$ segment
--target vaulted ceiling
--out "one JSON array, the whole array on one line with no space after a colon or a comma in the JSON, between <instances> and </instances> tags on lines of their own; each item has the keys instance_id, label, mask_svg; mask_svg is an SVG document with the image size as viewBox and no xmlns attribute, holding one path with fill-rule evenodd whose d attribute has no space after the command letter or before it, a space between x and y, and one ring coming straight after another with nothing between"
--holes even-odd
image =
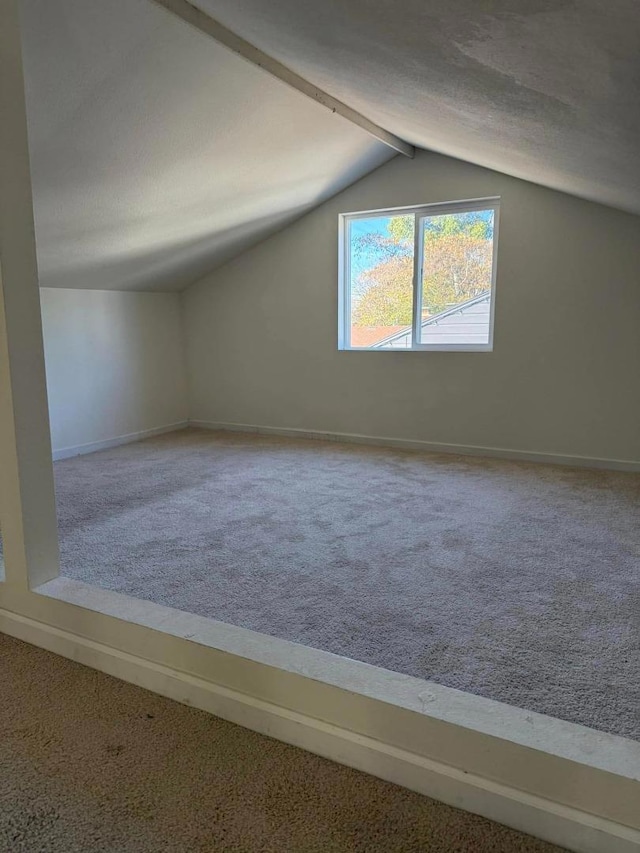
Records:
<instances>
[{"instance_id":1,"label":"vaulted ceiling","mask_svg":"<svg viewBox=\"0 0 640 853\"><path fill-rule=\"evenodd\" d=\"M106 289L178 290L392 157L396 153L344 119L332 113L252 65L147 0L21 0L23 44L39 274L41 286Z\"/></svg>"},{"instance_id":2,"label":"vaulted ceiling","mask_svg":"<svg viewBox=\"0 0 640 853\"><path fill-rule=\"evenodd\" d=\"M195 0L196 4L243 37L386 128L414 144L626 210L640 213L640 3L636 0L318 0Z\"/></svg>"},{"instance_id":3,"label":"vaulted ceiling","mask_svg":"<svg viewBox=\"0 0 640 853\"><path fill-rule=\"evenodd\" d=\"M251 65L148 0L21 0L40 281L45 286L129 289L180 289L390 158L395 153L359 129ZM195 0L198 7L317 86L409 142L628 211L640 213L640 11L637 0L410 0L399 3L369 0Z\"/></svg>"}]
</instances>

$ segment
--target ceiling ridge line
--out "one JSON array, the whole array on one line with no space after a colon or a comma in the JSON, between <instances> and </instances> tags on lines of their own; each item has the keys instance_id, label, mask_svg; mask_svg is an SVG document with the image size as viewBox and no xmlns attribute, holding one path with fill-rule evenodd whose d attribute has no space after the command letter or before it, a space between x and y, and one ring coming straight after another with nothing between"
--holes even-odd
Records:
<instances>
[{"instance_id":1,"label":"ceiling ridge line","mask_svg":"<svg viewBox=\"0 0 640 853\"><path fill-rule=\"evenodd\" d=\"M153 2L218 42L247 61L263 70L322 106L346 119L389 147L409 158L415 157L415 147L370 120L352 108L330 95L247 41L223 25L187 0L150 0Z\"/></svg>"}]
</instances>

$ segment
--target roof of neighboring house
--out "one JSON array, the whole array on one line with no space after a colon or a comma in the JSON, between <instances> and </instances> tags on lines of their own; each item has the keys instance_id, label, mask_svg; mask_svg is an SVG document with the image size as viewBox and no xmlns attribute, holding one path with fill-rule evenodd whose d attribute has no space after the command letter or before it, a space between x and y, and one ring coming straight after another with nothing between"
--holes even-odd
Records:
<instances>
[{"instance_id":1,"label":"roof of neighboring house","mask_svg":"<svg viewBox=\"0 0 640 853\"><path fill-rule=\"evenodd\" d=\"M451 307L422 321L421 344L450 343L455 342L456 337L464 337L464 343L479 344L487 343L489 335L491 290L487 290L468 300ZM405 327L400 332L392 334L372 345L374 348L401 347L408 346L410 342L411 330ZM405 343L404 338L409 339L409 343Z\"/></svg>"},{"instance_id":2,"label":"roof of neighboring house","mask_svg":"<svg viewBox=\"0 0 640 853\"><path fill-rule=\"evenodd\" d=\"M351 331L351 347L371 347L375 345L382 339L386 339L394 336L401 332L406 332L407 328L406 325L394 325L384 326L352 326Z\"/></svg>"}]
</instances>

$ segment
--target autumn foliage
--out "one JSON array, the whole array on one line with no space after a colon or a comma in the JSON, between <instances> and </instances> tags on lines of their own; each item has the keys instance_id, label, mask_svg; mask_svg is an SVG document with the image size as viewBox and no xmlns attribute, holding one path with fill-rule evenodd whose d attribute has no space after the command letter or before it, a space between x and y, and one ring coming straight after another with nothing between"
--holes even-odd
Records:
<instances>
[{"instance_id":1,"label":"autumn foliage","mask_svg":"<svg viewBox=\"0 0 640 853\"><path fill-rule=\"evenodd\" d=\"M422 294L423 316L435 314L454 304L462 303L490 288L492 263L492 223L472 213L436 216L425 221ZM355 298L352 308L352 323L357 326L383 327L411 325L412 319L414 260L413 216L397 216L390 220L387 237L376 234L364 238L360 251L368 251L376 260L375 264L361 273L355 287Z\"/></svg>"}]
</instances>

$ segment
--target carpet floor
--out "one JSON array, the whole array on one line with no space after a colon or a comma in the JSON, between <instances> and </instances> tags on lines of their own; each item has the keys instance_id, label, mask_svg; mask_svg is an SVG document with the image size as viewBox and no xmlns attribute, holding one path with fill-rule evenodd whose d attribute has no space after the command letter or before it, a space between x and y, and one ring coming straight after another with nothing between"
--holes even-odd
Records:
<instances>
[{"instance_id":1,"label":"carpet floor","mask_svg":"<svg viewBox=\"0 0 640 853\"><path fill-rule=\"evenodd\" d=\"M55 463L63 573L91 584L238 625L518 706L640 740L640 475L476 458L439 455L327 442L190 430Z\"/></svg>"},{"instance_id":2,"label":"carpet floor","mask_svg":"<svg viewBox=\"0 0 640 853\"><path fill-rule=\"evenodd\" d=\"M0 853L278 853L560 853L558 848L479 817L458 810L181 705L0 634Z\"/></svg>"}]
</instances>

